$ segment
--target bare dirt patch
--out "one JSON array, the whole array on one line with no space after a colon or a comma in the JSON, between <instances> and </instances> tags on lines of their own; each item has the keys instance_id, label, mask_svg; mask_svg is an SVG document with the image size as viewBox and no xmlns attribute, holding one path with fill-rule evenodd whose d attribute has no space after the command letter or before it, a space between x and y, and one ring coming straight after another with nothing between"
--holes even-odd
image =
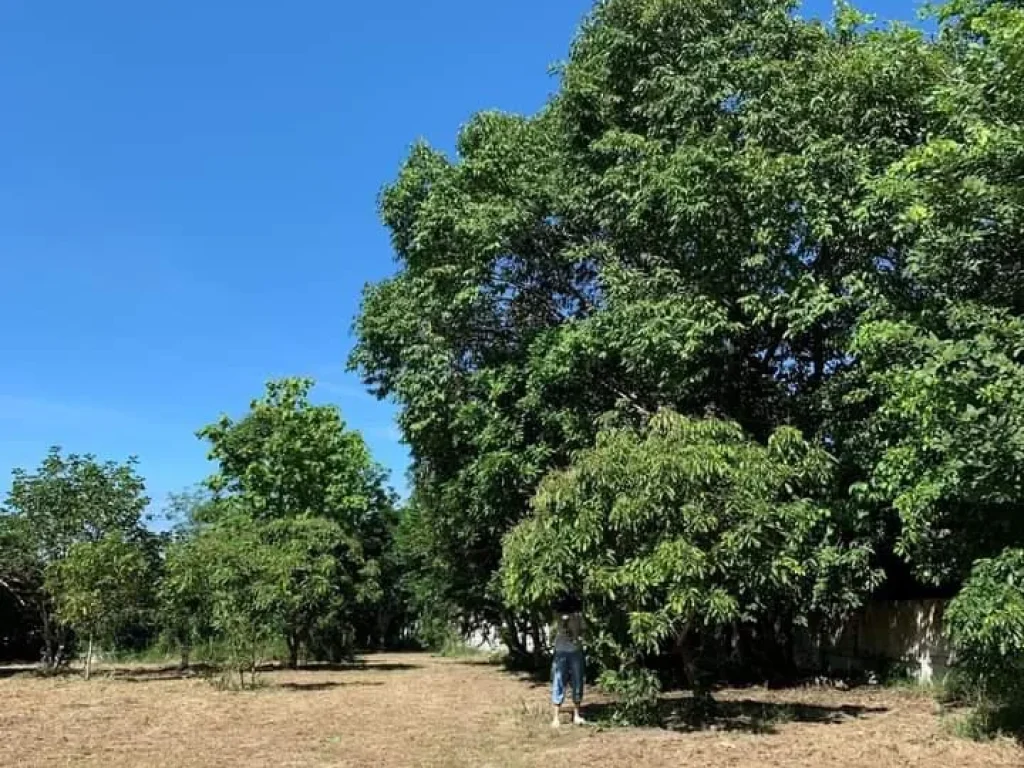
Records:
<instances>
[{"instance_id":1,"label":"bare dirt patch","mask_svg":"<svg viewBox=\"0 0 1024 768\"><path fill-rule=\"evenodd\" d=\"M370 657L363 666L267 672L264 689L240 693L215 690L205 679L182 679L173 668L135 667L114 670L91 682L73 678L44 679L24 674L0 675L0 766L101 766L115 768L162 766L216 767L369 766L548 766L555 764L614 766L790 767L805 766L956 768L1024 767L1024 750L1006 740L980 745L948 736L929 697L906 692L863 689L845 692L813 688L779 691L756 689L725 691L716 695L722 706L706 728L694 731L681 721L677 730L550 729L545 689L480 663L440 660L420 655L385 655Z\"/></svg>"}]
</instances>

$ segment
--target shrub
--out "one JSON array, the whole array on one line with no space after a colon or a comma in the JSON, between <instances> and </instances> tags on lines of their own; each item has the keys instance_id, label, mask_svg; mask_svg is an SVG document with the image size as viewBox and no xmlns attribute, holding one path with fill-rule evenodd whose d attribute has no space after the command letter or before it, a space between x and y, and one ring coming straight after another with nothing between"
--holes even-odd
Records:
<instances>
[{"instance_id":1,"label":"shrub","mask_svg":"<svg viewBox=\"0 0 1024 768\"><path fill-rule=\"evenodd\" d=\"M599 685L617 699L612 721L619 725L632 726L652 725L658 723L658 697L661 691L660 681L655 673L647 669L636 667L630 667L617 670L607 670L600 676Z\"/></svg>"},{"instance_id":2,"label":"shrub","mask_svg":"<svg viewBox=\"0 0 1024 768\"><path fill-rule=\"evenodd\" d=\"M956 656L949 691L975 706L975 711L967 730L973 735L1019 729L1024 725L1024 550L1015 549L1006 551L997 558L978 561L960 593L951 603L946 615L946 632Z\"/></svg>"}]
</instances>

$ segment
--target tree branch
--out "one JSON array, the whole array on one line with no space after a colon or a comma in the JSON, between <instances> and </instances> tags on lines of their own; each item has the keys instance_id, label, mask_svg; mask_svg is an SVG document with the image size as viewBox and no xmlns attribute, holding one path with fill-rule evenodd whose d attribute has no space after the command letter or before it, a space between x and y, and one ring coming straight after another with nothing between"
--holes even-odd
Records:
<instances>
[{"instance_id":1,"label":"tree branch","mask_svg":"<svg viewBox=\"0 0 1024 768\"><path fill-rule=\"evenodd\" d=\"M625 392L614 386L610 389L622 399L627 401L641 414L647 417L652 417L654 414L649 410L641 405L640 404L636 395L632 395Z\"/></svg>"},{"instance_id":2,"label":"tree branch","mask_svg":"<svg viewBox=\"0 0 1024 768\"><path fill-rule=\"evenodd\" d=\"M0 586L6 589L19 604L23 608L27 607L27 603L21 597L10 581L0 577Z\"/></svg>"}]
</instances>

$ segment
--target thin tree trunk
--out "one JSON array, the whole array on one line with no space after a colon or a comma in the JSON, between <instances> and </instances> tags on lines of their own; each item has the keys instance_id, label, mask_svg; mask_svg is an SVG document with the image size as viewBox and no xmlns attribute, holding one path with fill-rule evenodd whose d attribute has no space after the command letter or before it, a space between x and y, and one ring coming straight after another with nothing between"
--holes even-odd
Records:
<instances>
[{"instance_id":1,"label":"thin tree trunk","mask_svg":"<svg viewBox=\"0 0 1024 768\"><path fill-rule=\"evenodd\" d=\"M532 653L535 659L540 659L545 655L546 651L542 636L540 621L538 617L533 617L531 621L531 636L533 640L533 648Z\"/></svg>"},{"instance_id":2,"label":"thin tree trunk","mask_svg":"<svg viewBox=\"0 0 1024 768\"><path fill-rule=\"evenodd\" d=\"M504 639L510 653L513 657L521 659L526 656L526 651L520 635L520 631L515 617L510 613L506 612L504 618Z\"/></svg>"},{"instance_id":3,"label":"thin tree trunk","mask_svg":"<svg viewBox=\"0 0 1024 768\"><path fill-rule=\"evenodd\" d=\"M711 705L711 691L706 678L700 664L700 654L699 639L694 636L688 624L676 637L676 650L691 689L695 705L702 710L708 710Z\"/></svg>"},{"instance_id":4,"label":"thin tree trunk","mask_svg":"<svg viewBox=\"0 0 1024 768\"><path fill-rule=\"evenodd\" d=\"M781 629L781 646L783 669L788 679L791 680L795 677L797 668L795 651L796 647L795 638L795 628L794 623L791 617L787 615L784 619Z\"/></svg>"},{"instance_id":5,"label":"thin tree trunk","mask_svg":"<svg viewBox=\"0 0 1024 768\"><path fill-rule=\"evenodd\" d=\"M85 669L85 679L89 680L91 676L92 660L94 644L93 634L90 631L88 638L88 644Z\"/></svg>"},{"instance_id":6,"label":"thin tree trunk","mask_svg":"<svg viewBox=\"0 0 1024 768\"><path fill-rule=\"evenodd\" d=\"M43 656L42 660L44 668L51 671L56 665L55 658L55 641L53 628L48 611L43 606L40 610L40 616L42 624L43 636Z\"/></svg>"},{"instance_id":7,"label":"thin tree trunk","mask_svg":"<svg viewBox=\"0 0 1024 768\"><path fill-rule=\"evenodd\" d=\"M286 638L286 642L288 650L288 668L293 670L298 668L299 658L300 641L294 633L289 633Z\"/></svg>"}]
</instances>

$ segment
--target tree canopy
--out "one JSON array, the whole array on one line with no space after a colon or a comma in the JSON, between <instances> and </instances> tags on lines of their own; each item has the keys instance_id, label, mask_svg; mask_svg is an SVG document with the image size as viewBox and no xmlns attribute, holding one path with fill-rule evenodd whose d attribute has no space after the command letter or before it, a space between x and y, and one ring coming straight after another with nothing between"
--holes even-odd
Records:
<instances>
[{"instance_id":1,"label":"tree canopy","mask_svg":"<svg viewBox=\"0 0 1024 768\"><path fill-rule=\"evenodd\" d=\"M356 326L359 340L350 360L372 390L399 403L402 432L412 451L416 510L407 538L420 546L417 577L442 614L464 623L535 624L544 601L574 578L601 605L625 597L598 576L634 579L636 594L601 620L621 644L665 643L687 617L711 625L753 615L774 600L775 615L804 616L816 578L827 584L828 612L848 610L872 593L880 570L902 563L918 584L957 588L975 560L1022 543L1020 504L1021 293L1023 12L1014 1L952 2L935 9L936 35L900 23L883 26L843 3L828 22L802 18L790 0L600 0L576 36L550 102L534 116L478 113L461 129L454 157L418 143L380 201L397 259L396 275L368 287ZM708 557L750 523L745 514L791 534L758 550L772 578L742 589L717 562L690 602L671 601L673 579L691 578L693 557ZM781 478L795 468L771 452L780 438L812 455L829 455L827 476L796 494ZM676 412L698 451L665 437L665 411ZM794 553L835 570L794 575L781 564ZM698 482L704 464L726 479L734 497ZM755 480L733 463L740 453L764 475ZM707 531L689 522L691 514L715 520ZM766 573L738 559L736 573ZM705 498L731 504L725 518Z\"/></svg>"},{"instance_id":2,"label":"tree canopy","mask_svg":"<svg viewBox=\"0 0 1024 768\"><path fill-rule=\"evenodd\" d=\"M587 596L589 612L598 630L589 640L591 650L607 669L629 669L665 645L676 649L693 682L699 684L700 651L724 631L748 649L798 625L808 626L813 615L826 620L841 618L878 579L871 569L868 543L844 541L842 524L829 508L812 500L829 478L832 463L827 454L806 444L792 428L780 428L764 446L751 441L735 423L688 418L666 411L656 414L642 435L629 428L602 431L594 448L579 453L568 470L547 476L534 499L535 511L506 537L502 575L505 594L513 606L524 608L550 606L566 587Z\"/></svg>"}]
</instances>

